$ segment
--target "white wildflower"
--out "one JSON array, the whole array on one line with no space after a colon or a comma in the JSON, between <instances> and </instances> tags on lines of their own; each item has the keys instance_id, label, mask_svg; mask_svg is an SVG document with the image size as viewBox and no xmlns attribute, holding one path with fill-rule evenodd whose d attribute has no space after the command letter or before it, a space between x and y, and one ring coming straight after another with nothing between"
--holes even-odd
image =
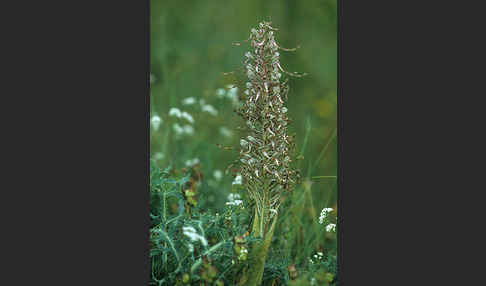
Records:
<instances>
[{"instance_id":1,"label":"white wildflower","mask_svg":"<svg viewBox=\"0 0 486 286\"><path fill-rule=\"evenodd\" d=\"M209 113L214 116L215 116L219 113L218 112L212 105L207 104L203 106L202 107L202 111L204 111Z\"/></svg>"},{"instance_id":2,"label":"white wildflower","mask_svg":"<svg viewBox=\"0 0 486 286\"><path fill-rule=\"evenodd\" d=\"M235 200L232 202L226 202L226 205L232 205L237 206L243 203L243 201L241 200Z\"/></svg>"},{"instance_id":3,"label":"white wildflower","mask_svg":"<svg viewBox=\"0 0 486 286\"><path fill-rule=\"evenodd\" d=\"M242 183L242 177L241 175L237 175L232 183L232 185L241 185Z\"/></svg>"},{"instance_id":4,"label":"white wildflower","mask_svg":"<svg viewBox=\"0 0 486 286\"><path fill-rule=\"evenodd\" d=\"M282 107L282 112L285 113L289 110L285 107Z\"/></svg>"},{"instance_id":5,"label":"white wildflower","mask_svg":"<svg viewBox=\"0 0 486 286\"><path fill-rule=\"evenodd\" d=\"M194 129L193 127L189 125L185 125L183 128L183 132L188 135L193 135L194 133Z\"/></svg>"},{"instance_id":6,"label":"white wildflower","mask_svg":"<svg viewBox=\"0 0 486 286\"><path fill-rule=\"evenodd\" d=\"M190 226L188 227L183 227L183 231L185 236L189 237L191 240L192 241L201 241L201 242L205 247L208 244L206 238L198 234L194 228Z\"/></svg>"},{"instance_id":7,"label":"white wildflower","mask_svg":"<svg viewBox=\"0 0 486 286\"><path fill-rule=\"evenodd\" d=\"M220 170L215 170L213 173L213 175L217 181L220 181L221 180L223 176L223 172Z\"/></svg>"},{"instance_id":8,"label":"white wildflower","mask_svg":"<svg viewBox=\"0 0 486 286\"><path fill-rule=\"evenodd\" d=\"M220 134L226 137L232 137L233 133L229 128L222 126L224 127L220 127L219 132L220 130Z\"/></svg>"},{"instance_id":9,"label":"white wildflower","mask_svg":"<svg viewBox=\"0 0 486 286\"><path fill-rule=\"evenodd\" d=\"M333 209L331 208L323 208L320 214L319 221L319 222L321 225L326 218L328 214L329 213L333 211Z\"/></svg>"},{"instance_id":10,"label":"white wildflower","mask_svg":"<svg viewBox=\"0 0 486 286\"><path fill-rule=\"evenodd\" d=\"M159 152L158 152L153 155L153 159L158 160L162 160L164 157L163 153Z\"/></svg>"},{"instance_id":11,"label":"white wildflower","mask_svg":"<svg viewBox=\"0 0 486 286\"><path fill-rule=\"evenodd\" d=\"M335 232L336 224L330 224L326 226L326 231L329 232Z\"/></svg>"},{"instance_id":12,"label":"white wildflower","mask_svg":"<svg viewBox=\"0 0 486 286\"><path fill-rule=\"evenodd\" d=\"M195 103L196 101L197 100L193 97L187 97L189 98L185 98L183 101L183 104L186 105L191 105Z\"/></svg>"},{"instance_id":13,"label":"white wildflower","mask_svg":"<svg viewBox=\"0 0 486 286\"><path fill-rule=\"evenodd\" d=\"M226 90L222 88L218 88L216 91L216 95L220 98L223 98L225 96L226 92Z\"/></svg>"},{"instance_id":14,"label":"white wildflower","mask_svg":"<svg viewBox=\"0 0 486 286\"><path fill-rule=\"evenodd\" d=\"M175 108L171 108L169 111L169 116L174 116L179 118L183 115L182 114L180 110L181 109Z\"/></svg>"},{"instance_id":15,"label":"white wildflower","mask_svg":"<svg viewBox=\"0 0 486 286\"><path fill-rule=\"evenodd\" d=\"M218 98L227 98L231 100L233 105L236 106L239 104L238 98L237 94L238 88L233 86L234 85L228 85L225 87L229 90L228 91L222 88L218 88L216 91L216 94ZM201 103L201 107L202 107L206 104L203 102L199 102Z\"/></svg>"},{"instance_id":16,"label":"white wildflower","mask_svg":"<svg viewBox=\"0 0 486 286\"><path fill-rule=\"evenodd\" d=\"M189 243L188 246L189 251L192 252L194 251L194 247L192 243Z\"/></svg>"},{"instance_id":17,"label":"white wildflower","mask_svg":"<svg viewBox=\"0 0 486 286\"><path fill-rule=\"evenodd\" d=\"M228 202L226 202L226 205L233 205L237 206L243 203L242 199L241 201L240 199L240 195L238 194L230 193L228 196Z\"/></svg>"},{"instance_id":18,"label":"white wildflower","mask_svg":"<svg viewBox=\"0 0 486 286\"><path fill-rule=\"evenodd\" d=\"M188 113L184 111L184 112L181 113L181 117L185 119L191 123L194 123L194 120L192 116Z\"/></svg>"},{"instance_id":19,"label":"white wildflower","mask_svg":"<svg viewBox=\"0 0 486 286\"><path fill-rule=\"evenodd\" d=\"M184 130L178 123L174 123L173 126L173 130L175 131L176 135L180 135L184 133Z\"/></svg>"},{"instance_id":20,"label":"white wildflower","mask_svg":"<svg viewBox=\"0 0 486 286\"><path fill-rule=\"evenodd\" d=\"M191 160L187 160L185 163L185 165L189 167L189 166L193 166L201 162L199 160L198 158L195 158Z\"/></svg>"},{"instance_id":21,"label":"white wildflower","mask_svg":"<svg viewBox=\"0 0 486 286\"><path fill-rule=\"evenodd\" d=\"M162 124L162 120L158 115L154 115L153 117L152 115L151 122L152 126L154 130L155 131L157 131L159 129L161 122Z\"/></svg>"},{"instance_id":22,"label":"white wildflower","mask_svg":"<svg viewBox=\"0 0 486 286\"><path fill-rule=\"evenodd\" d=\"M232 98L236 98L237 97L237 93L238 89L237 87L232 85L228 85L227 88L229 89L227 93L228 97Z\"/></svg>"},{"instance_id":23,"label":"white wildflower","mask_svg":"<svg viewBox=\"0 0 486 286\"><path fill-rule=\"evenodd\" d=\"M239 194L231 193L228 195L228 200L230 201L234 201L235 199L239 199L241 198Z\"/></svg>"}]
</instances>

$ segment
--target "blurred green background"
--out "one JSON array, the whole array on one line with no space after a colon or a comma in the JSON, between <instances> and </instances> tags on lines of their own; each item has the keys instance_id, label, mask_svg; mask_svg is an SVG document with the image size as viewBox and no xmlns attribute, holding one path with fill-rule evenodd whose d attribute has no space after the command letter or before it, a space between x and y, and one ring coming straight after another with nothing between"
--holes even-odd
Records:
<instances>
[{"instance_id":1,"label":"blurred green background","mask_svg":"<svg viewBox=\"0 0 486 286\"><path fill-rule=\"evenodd\" d=\"M231 100L224 96L218 96L218 89L224 88L224 94L228 94L227 84L234 83L234 77L222 74L241 68L248 45L232 46L233 42L247 39L251 28L263 20L271 20L272 26L280 30L276 35L277 43L286 48L301 47L295 52L281 52L281 64L287 71L309 73L305 78L290 78L290 91L287 105L292 122L289 131L297 134L297 149L303 152L304 159L298 164L302 177L333 176L337 175L337 148L336 144L337 110L336 90L337 86L337 0L275 1L230 1L226 0L200 1L163 1L151 0L150 5L150 27L151 117L157 116L161 118L161 124L151 124L150 154L160 167L171 165L180 169L190 160L199 159L204 177L202 192L208 197L209 207L218 208L223 206L233 178L230 173L221 178L217 173L224 170L237 156L236 151L223 151L216 144L239 147L239 133L236 127L243 124L241 120L233 111ZM336 198L336 180L331 178L317 178L313 180L312 190L316 207L335 206ZM194 122L168 115L171 108L178 108L192 116ZM217 114L202 111L203 105L210 105L216 109ZM174 124L182 128L186 127L186 134L178 135ZM193 97L196 102L192 104L183 104L184 99ZM244 91L240 87L237 93Z\"/></svg>"}]
</instances>

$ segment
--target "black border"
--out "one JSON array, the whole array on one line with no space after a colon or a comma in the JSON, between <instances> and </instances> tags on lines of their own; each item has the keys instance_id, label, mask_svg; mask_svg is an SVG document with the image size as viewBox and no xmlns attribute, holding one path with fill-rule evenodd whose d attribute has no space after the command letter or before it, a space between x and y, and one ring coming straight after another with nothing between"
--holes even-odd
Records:
<instances>
[{"instance_id":1,"label":"black border","mask_svg":"<svg viewBox=\"0 0 486 286\"><path fill-rule=\"evenodd\" d=\"M3 217L9 220L2 230L6 248L2 255L8 266L2 273L2 285L46 284L51 285L148 285L150 272L148 264L149 208L149 120L149 0L125 2L121 1L88 1L70 4L45 2L38 5L21 5L18 10L4 9L12 15L10 33L3 38L4 45L12 47L5 55L14 61L13 66L6 66L10 79L5 80L13 88L5 92L13 102L1 105L12 112L6 121L10 127L2 133L2 143L12 143L2 148L10 156L2 156L3 170L1 190L11 198L2 199L2 211L13 205Z\"/></svg>"}]
</instances>

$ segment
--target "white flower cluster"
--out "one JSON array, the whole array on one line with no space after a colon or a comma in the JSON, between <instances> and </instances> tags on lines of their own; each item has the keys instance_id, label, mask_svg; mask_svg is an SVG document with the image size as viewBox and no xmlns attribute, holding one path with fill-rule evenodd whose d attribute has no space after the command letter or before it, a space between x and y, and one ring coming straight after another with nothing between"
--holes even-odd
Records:
<instances>
[{"instance_id":1,"label":"white flower cluster","mask_svg":"<svg viewBox=\"0 0 486 286\"><path fill-rule=\"evenodd\" d=\"M196 101L197 100L193 97L187 97L189 98L185 98L183 101L183 105L191 105L195 103Z\"/></svg>"},{"instance_id":2,"label":"white flower cluster","mask_svg":"<svg viewBox=\"0 0 486 286\"><path fill-rule=\"evenodd\" d=\"M216 116L218 115L218 111L211 105L206 103L204 99L200 99L199 102L201 110L201 111L206 112L212 115L212 116Z\"/></svg>"},{"instance_id":3,"label":"white flower cluster","mask_svg":"<svg viewBox=\"0 0 486 286\"><path fill-rule=\"evenodd\" d=\"M156 160L161 160L165 157L163 153L159 152L157 152L153 155L153 159Z\"/></svg>"},{"instance_id":4,"label":"white flower cluster","mask_svg":"<svg viewBox=\"0 0 486 286\"><path fill-rule=\"evenodd\" d=\"M329 222L328 218L328 214L332 212L334 210L331 208L323 208L320 215L319 219L319 223L322 224L325 222L326 226L326 231L329 232L335 232L336 230L336 224L332 223Z\"/></svg>"},{"instance_id":5,"label":"white flower cluster","mask_svg":"<svg viewBox=\"0 0 486 286\"><path fill-rule=\"evenodd\" d=\"M199 241L205 246L209 245L206 239L206 238L198 234L194 228L190 226L188 227L183 227L183 231L184 235L190 238L192 242L193 241Z\"/></svg>"},{"instance_id":6,"label":"white flower cluster","mask_svg":"<svg viewBox=\"0 0 486 286\"><path fill-rule=\"evenodd\" d=\"M177 123L174 123L173 125L173 129L178 136L183 135L193 135L194 133L194 128L190 125L186 125L182 126Z\"/></svg>"},{"instance_id":7,"label":"white flower cluster","mask_svg":"<svg viewBox=\"0 0 486 286\"><path fill-rule=\"evenodd\" d=\"M200 107L203 112L206 112L214 116L216 116L218 115L218 111L211 105L206 103L203 98L199 100ZM183 98L182 104L185 105L194 105L196 102L197 101L195 97L188 97L184 99Z\"/></svg>"},{"instance_id":8,"label":"white flower cluster","mask_svg":"<svg viewBox=\"0 0 486 286\"><path fill-rule=\"evenodd\" d=\"M203 112L207 112L212 115L215 116L219 115L218 114L218 112L212 105L206 104L201 107L201 108Z\"/></svg>"},{"instance_id":9,"label":"white flower cluster","mask_svg":"<svg viewBox=\"0 0 486 286\"><path fill-rule=\"evenodd\" d=\"M237 206L243 203L243 201L239 199L241 198L239 194L230 193L228 196L228 202L226 202L226 205L233 205Z\"/></svg>"},{"instance_id":10,"label":"white flower cluster","mask_svg":"<svg viewBox=\"0 0 486 286\"><path fill-rule=\"evenodd\" d=\"M329 232L335 232L336 226L336 224L332 224L332 223L326 226L326 231Z\"/></svg>"},{"instance_id":11,"label":"white flower cluster","mask_svg":"<svg viewBox=\"0 0 486 286\"><path fill-rule=\"evenodd\" d=\"M216 91L216 95L220 98L224 98L226 94L226 90L222 88L218 88Z\"/></svg>"},{"instance_id":12,"label":"white flower cluster","mask_svg":"<svg viewBox=\"0 0 486 286\"><path fill-rule=\"evenodd\" d=\"M222 136L227 137L232 137L233 133L230 129L224 126L222 127L220 127L219 131Z\"/></svg>"},{"instance_id":13,"label":"white flower cluster","mask_svg":"<svg viewBox=\"0 0 486 286\"><path fill-rule=\"evenodd\" d=\"M174 107L169 109L169 116L174 117L188 121L190 124L181 125L178 123L174 123L172 127L177 136L179 137L182 135L194 135L194 129L192 125L189 125L196 123L192 115L185 111L181 111L183 110ZM202 112L206 112L214 116L218 116L218 111L211 105L205 103L204 99L200 99L199 104ZM197 101L195 97L188 97L182 100L183 105L187 106L196 104ZM160 123L160 117L156 118L154 117L151 122L155 129L157 130ZM225 133L227 134L230 132L228 131Z\"/></svg>"},{"instance_id":14,"label":"white flower cluster","mask_svg":"<svg viewBox=\"0 0 486 286\"><path fill-rule=\"evenodd\" d=\"M191 167L201 162L199 160L198 158L195 158L191 160L187 160L185 163L185 164L187 167Z\"/></svg>"},{"instance_id":15,"label":"white flower cluster","mask_svg":"<svg viewBox=\"0 0 486 286\"><path fill-rule=\"evenodd\" d=\"M150 123L151 121L152 128L155 130L153 131L157 131L162 123L163 122L161 118L156 114L154 114L151 118Z\"/></svg>"},{"instance_id":16,"label":"white flower cluster","mask_svg":"<svg viewBox=\"0 0 486 286\"><path fill-rule=\"evenodd\" d=\"M223 172L220 170L215 170L213 173L213 175L217 181L220 181L221 180L223 176Z\"/></svg>"},{"instance_id":17,"label":"white flower cluster","mask_svg":"<svg viewBox=\"0 0 486 286\"><path fill-rule=\"evenodd\" d=\"M230 99L233 105L236 106L239 104L237 93L239 88L233 85L228 85L227 84L226 89L222 88L218 88L216 91L216 94L218 98L225 98Z\"/></svg>"},{"instance_id":18,"label":"white flower cluster","mask_svg":"<svg viewBox=\"0 0 486 286\"><path fill-rule=\"evenodd\" d=\"M235 178L233 182L232 181L232 185L241 185L242 183L242 177L239 173Z\"/></svg>"},{"instance_id":19,"label":"white flower cluster","mask_svg":"<svg viewBox=\"0 0 486 286\"><path fill-rule=\"evenodd\" d=\"M312 264L313 264L323 259L323 252L318 252L311 257L313 258L309 258L309 262Z\"/></svg>"},{"instance_id":20,"label":"white flower cluster","mask_svg":"<svg viewBox=\"0 0 486 286\"><path fill-rule=\"evenodd\" d=\"M332 212L334 210L331 208L323 208L320 214L319 221L320 224L322 224L327 217L328 213Z\"/></svg>"},{"instance_id":21,"label":"white flower cluster","mask_svg":"<svg viewBox=\"0 0 486 286\"><path fill-rule=\"evenodd\" d=\"M177 108L171 108L169 111L169 116L173 116L179 118L183 118L190 122L191 124L194 123L194 120L192 116L188 113Z\"/></svg>"},{"instance_id":22,"label":"white flower cluster","mask_svg":"<svg viewBox=\"0 0 486 286\"><path fill-rule=\"evenodd\" d=\"M186 135L192 135L194 134L194 130L193 126L188 124L182 125L178 123L174 123L172 127L177 136ZM169 111L169 116L184 119L190 123L191 125L195 122L192 116L192 115L185 111L182 111L178 108L171 108Z\"/></svg>"}]
</instances>

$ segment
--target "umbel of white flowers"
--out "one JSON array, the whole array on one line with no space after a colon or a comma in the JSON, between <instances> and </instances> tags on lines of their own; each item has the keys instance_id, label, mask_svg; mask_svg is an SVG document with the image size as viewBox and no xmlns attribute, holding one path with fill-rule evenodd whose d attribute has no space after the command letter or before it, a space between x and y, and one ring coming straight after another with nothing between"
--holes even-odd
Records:
<instances>
[{"instance_id":1,"label":"umbel of white flowers","mask_svg":"<svg viewBox=\"0 0 486 286\"><path fill-rule=\"evenodd\" d=\"M319 221L320 224L322 224L327 217L328 213L332 212L334 210L331 208L323 208L320 214Z\"/></svg>"}]
</instances>

